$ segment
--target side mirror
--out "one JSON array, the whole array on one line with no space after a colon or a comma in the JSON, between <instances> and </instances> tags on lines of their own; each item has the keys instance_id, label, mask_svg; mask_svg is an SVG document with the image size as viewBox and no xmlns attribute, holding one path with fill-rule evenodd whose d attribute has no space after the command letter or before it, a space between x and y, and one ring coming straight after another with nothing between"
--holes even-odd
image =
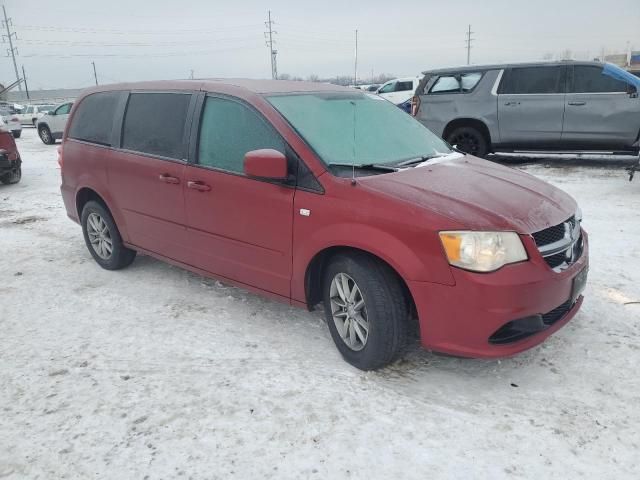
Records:
<instances>
[{"instance_id":1,"label":"side mirror","mask_svg":"<svg viewBox=\"0 0 640 480\"><path fill-rule=\"evenodd\" d=\"M55 110L52 110L48 112L45 114L52 116L56 115Z\"/></svg>"},{"instance_id":2,"label":"side mirror","mask_svg":"<svg viewBox=\"0 0 640 480\"><path fill-rule=\"evenodd\" d=\"M278 151L271 149L260 149L247 152L244 157L244 172L247 176L256 178L274 180L287 180L287 160L284 154Z\"/></svg>"}]
</instances>

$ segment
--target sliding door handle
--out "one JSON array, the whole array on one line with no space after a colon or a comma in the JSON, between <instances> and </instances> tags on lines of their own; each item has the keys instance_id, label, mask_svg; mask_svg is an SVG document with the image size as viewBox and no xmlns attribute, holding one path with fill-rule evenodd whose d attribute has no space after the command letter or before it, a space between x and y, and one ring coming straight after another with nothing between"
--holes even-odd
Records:
<instances>
[{"instance_id":1,"label":"sliding door handle","mask_svg":"<svg viewBox=\"0 0 640 480\"><path fill-rule=\"evenodd\" d=\"M167 174L162 174L158 177L160 181L171 184L178 184L180 183L180 179L176 177L171 176Z\"/></svg>"},{"instance_id":2,"label":"sliding door handle","mask_svg":"<svg viewBox=\"0 0 640 480\"><path fill-rule=\"evenodd\" d=\"M568 102L568 105L573 106L582 106L586 105L586 102L584 101L575 101L571 102Z\"/></svg>"}]
</instances>

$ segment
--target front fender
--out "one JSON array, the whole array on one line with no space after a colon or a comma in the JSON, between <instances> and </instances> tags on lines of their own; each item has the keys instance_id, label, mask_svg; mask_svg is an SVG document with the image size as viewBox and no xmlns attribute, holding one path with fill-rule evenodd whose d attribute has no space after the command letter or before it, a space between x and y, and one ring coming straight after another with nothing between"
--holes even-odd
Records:
<instances>
[{"instance_id":1,"label":"front fender","mask_svg":"<svg viewBox=\"0 0 640 480\"><path fill-rule=\"evenodd\" d=\"M417 251L400 238L388 232L370 225L349 222L327 225L305 236L304 241L300 241L300 236L294 245L293 258L292 287L292 299L304 302L306 297L305 286L305 278L308 267L316 256L327 249L335 247L355 248L372 254L386 262L406 281L412 280L453 285L454 280L449 267L442 254L440 244L434 245L425 237L424 247Z\"/></svg>"}]
</instances>

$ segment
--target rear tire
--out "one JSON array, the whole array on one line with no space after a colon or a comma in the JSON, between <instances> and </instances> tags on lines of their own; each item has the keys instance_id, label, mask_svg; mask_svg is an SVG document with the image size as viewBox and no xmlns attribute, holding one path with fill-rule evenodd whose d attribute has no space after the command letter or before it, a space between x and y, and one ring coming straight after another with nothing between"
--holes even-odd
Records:
<instances>
[{"instance_id":1,"label":"rear tire","mask_svg":"<svg viewBox=\"0 0 640 480\"><path fill-rule=\"evenodd\" d=\"M44 125L39 127L38 130L39 135L44 144L50 145L55 143L55 141L48 126Z\"/></svg>"},{"instance_id":2,"label":"rear tire","mask_svg":"<svg viewBox=\"0 0 640 480\"><path fill-rule=\"evenodd\" d=\"M488 151L488 142L484 135L477 128L467 126L465 127L459 127L450 132L446 139L448 143L455 146L460 150L464 152L481 158L487 155Z\"/></svg>"},{"instance_id":3,"label":"rear tire","mask_svg":"<svg viewBox=\"0 0 640 480\"><path fill-rule=\"evenodd\" d=\"M21 134L21 130L16 130L18 131L12 131L13 137L16 138L20 138Z\"/></svg>"},{"instance_id":4,"label":"rear tire","mask_svg":"<svg viewBox=\"0 0 640 480\"><path fill-rule=\"evenodd\" d=\"M17 166L10 172L0 177L0 182L4 184L15 184L21 181L21 166Z\"/></svg>"},{"instance_id":5,"label":"rear tire","mask_svg":"<svg viewBox=\"0 0 640 480\"><path fill-rule=\"evenodd\" d=\"M82 210L81 221L85 242L88 249L96 262L103 268L109 270L116 270L124 268L131 264L135 258L136 251L129 249L124 246L119 232L111 214L102 204L95 201L88 201Z\"/></svg>"},{"instance_id":6,"label":"rear tire","mask_svg":"<svg viewBox=\"0 0 640 480\"><path fill-rule=\"evenodd\" d=\"M323 296L326 319L333 340L344 359L353 366L362 370L373 370L386 366L398 357L406 343L409 320L410 308L397 275L387 265L364 253L352 253L336 255L325 269L323 281ZM353 298L344 300L344 296L349 297L349 292L353 293Z\"/></svg>"}]
</instances>

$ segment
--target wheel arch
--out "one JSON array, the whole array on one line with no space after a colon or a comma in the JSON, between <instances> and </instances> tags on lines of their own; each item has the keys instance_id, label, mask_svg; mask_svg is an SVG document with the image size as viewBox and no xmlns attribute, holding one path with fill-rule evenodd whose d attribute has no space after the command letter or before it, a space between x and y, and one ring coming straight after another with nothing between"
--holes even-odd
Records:
<instances>
[{"instance_id":1,"label":"wheel arch","mask_svg":"<svg viewBox=\"0 0 640 480\"><path fill-rule=\"evenodd\" d=\"M324 269L335 255L354 253L367 255L386 266L397 278L401 286L405 299L409 302L411 314L413 321L417 320L417 314L416 305L412 294L406 281L396 268L384 259L377 255L364 249L345 245L338 245L325 248L315 254L307 265L304 278L305 298L307 306L310 310L316 305L322 301L322 284ZM419 328L417 321L414 326L417 332Z\"/></svg>"},{"instance_id":2,"label":"wheel arch","mask_svg":"<svg viewBox=\"0 0 640 480\"><path fill-rule=\"evenodd\" d=\"M79 220L82 215L82 211L87 202L92 200L97 202L104 206L113 216L113 213L104 199L97 191L92 188L88 187L82 187L76 192L75 201L76 210Z\"/></svg>"},{"instance_id":3,"label":"wheel arch","mask_svg":"<svg viewBox=\"0 0 640 480\"><path fill-rule=\"evenodd\" d=\"M487 146L490 152L492 149L492 140L491 133L486 123L482 120L471 117L462 117L450 121L444 128L442 137L446 140L450 133L457 128L464 127L472 127L478 129L484 137L487 143Z\"/></svg>"}]
</instances>

